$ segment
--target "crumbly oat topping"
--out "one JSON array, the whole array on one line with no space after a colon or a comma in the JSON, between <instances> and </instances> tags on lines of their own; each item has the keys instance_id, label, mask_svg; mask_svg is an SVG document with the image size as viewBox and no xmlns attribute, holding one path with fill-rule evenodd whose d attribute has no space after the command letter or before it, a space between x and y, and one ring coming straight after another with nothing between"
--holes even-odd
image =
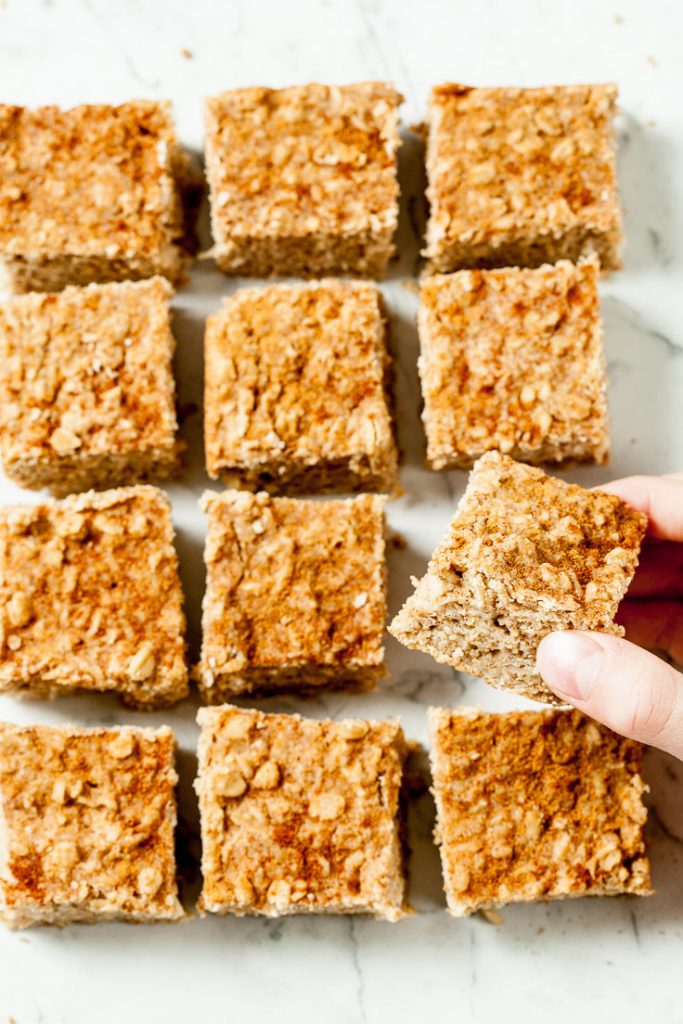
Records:
<instances>
[{"instance_id":1,"label":"crumbly oat topping","mask_svg":"<svg viewBox=\"0 0 683 1024\"><path fill-rule=\"evenodd\" d=\"M314 84L283 89L251 88L233 90L206 101L207 161L213 202L212 213L217 242L236 233L275 235L333 234L361 229L396 228L398 187L396 176L397 112L400 96L386 83L370 82L337 87Z\"/></svg>"},{"instance_id":2,"label":"crumbly oat topping","mask_svg":"<svg viewBox=\"0 0 683 1024\"><path fill-rule=\"evenodd\" d=\"M301 499L271 498L263 493L226 491L221 494L206 492L201 504L208 517L208 536L206 548L207 586L203 607L203 639L199 673L204 699L213 704L229 695L259 690L295 689L354 684L367 688L385 673L382 641L386 618L386 584L383 498L376 495L322 502Z\"/></svg>"},{"instance_id":3,"label":"crumbly oat topping","mask_svg":"<svg viewBox=\"0 0 683 1024\"><path fill-rule=\"evenodd\" d=\"M38 696L52 696L79 688L116 691L126 703L142 707L167 706L187 694L184 633L185 623L168 498L154 487L141 486L96 493L92 492L35 506L11 506L0 510L0 691L22 691Z\"/></svg>"},{"instance_id":4,"label":"crumbly oat topping","mask_svg":"<svg viewBox=\"0 0 683 1024\"><path fill-rule=\"evenodd\" d=\"M402 98L390 85L376 81L343 86L307 85L283 89L247 88L227 92L206 101L206 157L216 258L224 270L238 270L243 263L260 258L240 249L246 240L266 242L280 238L300 244L309 239L321 239L323 250L310 252L312 273L326 262L325 248L344 238L359 238L360 251L336 254L347 266L381 274L393 249L391 242L398 220L397 150L398 146L398 107ZM382 239L382 249L365 269L363 248ZM265 263L271 262L270 272L287 272L279 263L278 253L264 251ZM301 257L293 250L285 255L296 262Z\"/></svg>"},{"instance_id":5,"label":"crumbly oat topping","mask_svg":"<svg viewBox=\"0 0 683 1024\"><path fill-rule=\"evenodd\" d=\"M52 923L119 917L135 920L176 920L184 916L177 895L174 850L175 803L174 738L168 726L157 730L124 727L119 729L84 729L43 726L23 727L0 723L0 817L3 833L3 860L0 872L0 918L18 928L41 922Z\"/></svg>"},{"instance_id":6,"label":"crumbly oat topping","mask_svg":"<svg viewBox=\"0 0 683 1024\"><path fill-rule=\"evenodd\" d=\"M399 826L399 797L407 748L400 725L352 720L340 722L306 720L297 715L271 714L225 706L200 710L199 776L197 781L202 827L204 885L199 908L218 913L278 915L309 912L368 913L393 922L406 912Z\"/></svg>"},{"instance_id":7,"label":"crumbly oat topping","mask_svg":"<svg viewBox=\"0 0 683 1024\"><path fill-rule=\"evenodd\" d=\"M540 469L524 466L497 452L489 452L476 463L463 496L444 538L431 559L426 575L416 585L416 590L390 625L390 632L407 646L427 651L438 660L480 676L494 686L508 688L543 701L557 701L535 669L535 653L544 635L556 629L594 629L622 635L624 630L612 620L635 571L648 519L611 494L588 490L546 476Z\"/></svg>"},{"instance_id":8,"label":"crumbly oat topping","mask_svg":"<svg viewBox=\"0 0 683 1024\"><path fill-rule=\"evenodd\" d=\"M472 472L466 493L449 528L446 542L434 553L433 568L454 573L470 569L501 583L510 599L522 602L535 596L543 598L544 604L576 611L583 605L599 621L611 617L636 567L639 548L648 520L614 495L585 489L548 476L538 469L523 466L498 453L489 453L479 461Z\"/></svg>"},{"instance_id":9,"label":"crumbly oat topping","mask_svg":"<svg viewBox=\"0 0 683 1024\"><path fill-rule=\"evenodd\" d=\"M70 287L57 294L31 294L11 299L0 308L0 455L7 471L43 475L51 464L54 472L54 486L59 490L59 469L69 474L69 466L117 454L137 459L136 470L145 457L159 459L163 453L171 466L177 463L175 392L171 363L175 343L171 333L168 304L172 291L165 279L156 276L149 281Z\"/></svg>"},{"instance_id":10,"label":"crumbly oat topping","mask_svg":"<svg viewBox=\"0 0 683 1024\"><path fill-rule=\"evenodd\" d=\"M432 469L466 467L487 450L498 449L524 461L606 461L609 450L604 349L597 285L598 265L595 259L575 265L567 261L537 269L469 270L429 278L422 284L418 320L421 346L420 371L425 406L423 416L428 442L427 459Z\"/></svg>"},{"instance_id":11,"label":"crumbly oat topping","mask_svg":"<svg viewBox=\"0 0 683 1024\"><path fill-rule=\"evenodd\" d=\"M234 484L293 492L349 489L392 490L396 486L397 456L386 392L390 366L380 292L374 284L326 279L312 284L271 286L264 289L241 289L225 303L224 309L208 318L205 345L205 433L208 474Z\"/></svg>"},{"instance_id":12,"label":"crumbly oat topping","mask_svg":"<svg viewBox=\"0 0 683 1024\"><path fill-rule=\"evenodd\" d=\"M641 745L617 735L573 710L554 710L490 714L469 709L429 709L433 771L438 820L436 837L440 845L449 910L457 917L483 907L521 901L619 893L649 894L650 879L643 834L647 811L641 799L646 787L641 776Z\"/></svg>"},{"instance_id":13,"label":"crumbly oat topping","mask_svg":"<svg viewBox=\"0 0 683 1024\"><path fill-rule=\"evenodd\" d=\"M585 85L529 89L509 88L475 88L447 83L432 90L429 113L427 163L430 215L425 253L434 270L451 271L459 266L528 264L534 265L563 256L571 258L594 251L600 255L603 267L618 268L621 232L612 123L618 89L612 85Z\"/></svg>"},{"instance_id":14,"label":"crumbly oat topping","mask_svg":"<svg viewBox=\"0 0 683 1024\"><path fill-rule=\"evenodd\" d=\"M56 106L44 106L31 112L22 106L0 106L0 251L7 255L37 256L62 253L121 256L153 253L180 235L180 219L169 161L176 142L171 117L171 103L137 100L117 106L85 105L61 112Z\"/></svg>"},{"instance_id":15,"label":"crumbly oat topping","mask_svg":"<svg viewBox=\"0 0 683 1024\"><path fill-rule=\"evenodd\" d=\"M0 256L36 260L49 256L101 257L110 260L157 260L169 246L180 244L184 233L182 209L174 176L180 159L169 103L134 101L117 106L85 105L63 111L54 105L35 109L0 105Z\"/></svg>"}]
</instances>

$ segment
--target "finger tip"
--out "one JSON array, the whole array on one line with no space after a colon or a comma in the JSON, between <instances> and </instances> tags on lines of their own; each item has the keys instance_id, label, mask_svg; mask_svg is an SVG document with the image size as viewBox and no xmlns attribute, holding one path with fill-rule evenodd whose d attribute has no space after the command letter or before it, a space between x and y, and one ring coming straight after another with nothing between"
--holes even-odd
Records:
<instances>
[{"instance_id":1,"label":"finger tip","mask_svg":"<svg viewBox=\"0 0 683 1024\"><path fill-rule=\"evenodd\" d=\"M593 655L599 649L599 644L591 633L571 629L551 632L542 639L537 650L537 662L540 657L545 662L557 662L573 664L585 657Z\"/></svg>"},{"instance_id":2,"label":"finger tip","mask_svg":"<svg viewBox=\"0 0 683 1024\"><path fill-rule=\"evenodd\" d=\"M579 699L580 695L577 677L581 663L602 651L600 644L591 634L573 630L553 632L545 636L539 645L536 656L536 666L548 688L565 700Z\"/></svg>"}]
</instances>

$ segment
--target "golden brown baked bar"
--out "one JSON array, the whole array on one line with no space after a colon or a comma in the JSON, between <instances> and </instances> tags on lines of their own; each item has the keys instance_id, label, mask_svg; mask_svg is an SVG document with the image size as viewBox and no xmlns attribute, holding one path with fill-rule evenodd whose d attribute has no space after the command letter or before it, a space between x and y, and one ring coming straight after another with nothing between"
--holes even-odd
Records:
<instances>
[{"instance_id":1,"label":"golden brown baked bar","mask_svg":"<svg viewBox=\"0 0 683 1024\"><path fill-rule=\"evenodd\" d=\"M13 298L0 306L0 457L6 475L21 486L34 489L46 487L59 497L75 491L170 478L180 469L172 359L175 343L171 330L168 304L173 290L163 277L156 277L146 281L70 287L58 294L33 293Z\"/></svg>"},{"instance_id":2,"label":"golden brown baked bar","mask_svg":"<svg viewBox=\"0 0 683 1024\"><path fill-rule=\"evenodd\" d=\"M603 270L619 269L622 235L612 123L618 91L614 85L580 85L528 89L512 88L475 88L447 83L432 90L428 118L427 169L430 212L424 253L432 271L449 271L470 267L535 266L565 258L576 261L582 256L596 254Z\"/></svg>"},{"instance_id":3,"label":"golden brown baked bar","mask_svg":"<svg viewBox=\"0 0 683 1024\"><path fill-rule=\"evenodd\" d=\"M206 492L201 503L209 522L206 548L207 586L203 604L203 630L201 660L197 672L204 701L215 704L239 694L313 690L323 687L371 689L386 672L382 642L386 618L386 583L383 498L369 495L347 500L317 501L269 497L266 493Z\"/></svg>"},{"instance_id":4,"label":"golden brown baked bar","mask_svg":"<svg viewBox=\"0 0 683 1024\"><path fill-rule=\"evenodd\" d=\"M177 893L174 843L176 813L173 733L167 726L157 730L127 727L86 729L69 726L18 726L0 722L0 833L4 861L0 877L0 919L14 929L39 924L92 923L115 919L135 922L174 921L185 917Z\"/></svg>"},{"instance_id":5,"label":"golden brown baked bar","mask_svg":"<svg viewBox=\"0 0 683 1024\"><path fill-rule=\"evenodd\" d=\"M176 141L170 103L139 99L119 106L85 105L63 111L54 105L33 109L0 104L0 276L5 287L13 291L56 291L67 285L163 275L173 282L181 280L187 260L186 228L180 188L190 176L188 160Z\"/></svg>"},{"instance_id":6,"label":"golden brown baked bar","mask_svg":"<svg viewBox=\"0 0 683 1024\"><path fill-rule=\"evenodd\" d=\"M430 653L436 660L480 677L492 686L510 690L546 703L559 703L535 668L535 655L541 639L554 630L584 629L624 635L613 618L634 574L648 519L614 496L565 483L496 452L488 452L474 466L464 495L424 575L388 629L406 646Z\"/></svg>"},{"instance_id":7,"label":"golden brown baked bar","mask_svg":"<svg viewBox=\"0 0 683 1024\"><path fill-rule=\"evenodd\" d=\"M207 322L205 341L205 444L208 475L222 479L227 485L288 493L395 490L397 483L397 454L388 397L391 367L379 289L375 284L327 279L314 283L239 290Z\"/></svg>"},{"instance_id":8,"label":"golden brown baked bar","mask_svg":"<svg viewBox=\"0 0 683 1024\"><path fill-rule=\"evenodd\" d=\"M197 782L201 816L203 889L199 904L200 910L214 913L257 914L273 917L299 913L366 913L387 921L396 921L407 912L400 828L400 792L407 747L401 728L395 723L352 720L340 722L307 720L297 715L273 714L227 706L200 709L199 772Z\"/></svg>"},{"instance_id":9,"label":"golden brown baked bar","mask_svg":"<svg viewBox=\"0 0 683 1024\"><path fill-rule=\"evenodd\" d=\"M497 449L527 463L576 461L603 463L609 459L609 441L604 347L597 286L598 262L593 258L578 265L565 261L535 269L469 270L428 278L422 285L418 318L421 352L419 365L424 401L423 420L427 436L427 463L433 469L467 468L486 450Z\"/></svg>"},{"instance_id":10,"label":"golden brown baked bar","mask_svg":"<svg viewBox=\"0 0 683 1024\"><path fill-rule=\"evenodd\" d=\"M437 806L436 840L440 847L448 911L456 918L506 903L623 893L650 894L650 870L643 840L647 812L641 797L647 788L641 776L642 749L638 743L617 735L574 710L550 710L489 714L472 709L452 710L432 708L428 711L432 744L433 790Z\"/></svg>"},{"instance_id":11,"label":"golden brown baked bar","mask_svg":"<svg viewBox=\"0 0 683 1024\"><path fill-rule=\"evenodd\" d=\"M394 251L393 238L397 226L399 186L397 176L398 108L403 98L388 83L366 82L347 86L304 85L278 90L263 88L238 88L207 100L205 111L206 157L214 247L210 252L223 272L245 276L266 276L277 274L305 276L344 273L381 278Z\"/></svg>"},{"instance_id":12,"label":"golden brown baked bar","mask_svg":"<svg viewBox=\"0 0 683 1024\"><path fill-rule=\"evenodd\" d=\"M11 506L0 509L0 691L39 697L52 697L79 689L116 692L128 706L146 708L167 706L180 700L188 692L184 634L185 624L169 501L162 492L148 485L101 492L90 492L34 506Z\"/></svg>"}]
</instances>

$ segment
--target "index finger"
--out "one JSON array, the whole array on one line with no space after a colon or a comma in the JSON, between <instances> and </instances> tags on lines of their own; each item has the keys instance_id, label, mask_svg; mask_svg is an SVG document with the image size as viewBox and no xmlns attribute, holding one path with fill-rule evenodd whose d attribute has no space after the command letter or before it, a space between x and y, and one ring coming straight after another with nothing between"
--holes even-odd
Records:
<instances>
[{"instance_id":1,"label":"index finger","mask_svg":"<svg viewBox=\"0 0 683 1024\"><path fill-rule=\"evenodd\" d=\"M683 543L683 474L676 473L661 477L637 476L627 477L599 486L599 489L618 496L632 507L648 516L650 535L661 539Z\"/></svg>"}]
</instances>

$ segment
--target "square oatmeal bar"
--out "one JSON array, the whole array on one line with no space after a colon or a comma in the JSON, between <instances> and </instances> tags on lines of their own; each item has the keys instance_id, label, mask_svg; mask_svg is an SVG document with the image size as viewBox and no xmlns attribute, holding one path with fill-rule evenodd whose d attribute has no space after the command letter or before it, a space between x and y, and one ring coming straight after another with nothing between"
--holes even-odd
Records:
<instances>
[{"instance_id":1,"label":"square oatmeal bar","mask_svg":"<svg viewBox=\"0 0 683 1024\"><path fill-rule=\"evenodd\" d=\"M14 929L33 925L124 920L135 922L174 921L185 917L177 893L174 839L176 813L173 733L167 726L157 730L127 727L86 729L69 726L18 726L0 722L0 814L4 868L0 874L0 919Z\"/></svg>"},{"instance_id":2,"label":"square oatmeal bar","mask_svg":"<svg viewBox=\"0 0 683 1024\"><path fill-rule=\"evenodd\" d=\"M57 496L83 490L170 478L180 469L172 359L175 343L170 327L169 300L173 291L164 278L156 277L146 281L70 287L59 293L34 293L15 297L0 306L0 457L6 475L21 486L36 489L46 487Z\"/></svg>"},{"instance_id":3,"label":"square oatmeal bar","mask_svg":"<svg viewBox=\"0 0 683 1024\"><path fill-rule=\"evenodd\" d=\"M11 506L0 509L0 691L48 698L78 690L113 691L129 706L144 708L169 706L184 697L188 690L184 640L185 624L170 506L165 494L153 487L143 486L88 493L34 506Z\"/></svg>"},{"instance_id":4,"label":"square oatmeal bar","mask_svg":"<svg viewBox=\"0 0 683 1024\"><path fill-rule=\"evenodd\" d=\"M480 677L490 684L548 703L559 702L546 686L535 666L536 650L543 637L554 630L584 629L624 635L613 618L634 574L648 519L612 495L565 483L495 452L489 452L477 462L444 538L433 555L426 572L388 629L404 645L430 653L436 660Z\"/></svg>"},{"instance_id":5,"label":"square oatmeal bar","mask_svg":"<svg viewBox=\"0 0 683 1024\"><path fill-rule=\"evenodd\" d=\"M564 258L576 261L582 256L597 255L603 270L619 269L622 235L613 128L617 91L615 85L579 85L538 88L475 88L449 83L433 89L429 106L427 154L426 158L430 212L424 253L433 272L475 267L536 266Z\"/></svg>"},{"instance_id":6,"label":"square oatmeal bar","mask_svg":"<svg viewBox=\"0 0 683 1024\"><path fill-rule=\"evenodd\" d=\"M222 271L243 276L351 274L381 278L394 251L393 238L397 226L399 186L397 176L398 108L402 98L388 83L366 82L347 86L306 85L282 89L246 88L225 92L206 101L206 156L214 247L211 252Z\"/></svg>"},{"instance_id":7,"label":"square oatmeal bar","mask_svg":"<svg viewBox=\"0 0 683 1024\"><path fill-rule=\"evenodd\" d=\"M230 486L297 494L348 491L391 491L397 489L397 454L388 395L391 371L380 292L375 284L327 279L314 283L239 290L207 322L205 340L205 439L207 472Z\"/></svg>"},{"instance_id":8,"label":"square oatmeal bar","mask_svg":"<svg viewBox=\"0 0 683 1024\"><path fill-rule=\"evenodd\" d=\"M427 436L427 462L432 469L467 468L487 450L498 449L518 460L531 463L576 461L605 463L609 454L609 440L604 346L597 285L598 265L596 259L576 264L565 261L535 269L470 270L430 277L422 285L418 318L421 352L419 365L424 401L423 420Z\"/></svg>"},{"instance_id":9,"label":"square oatmeal bar","mask_svg":"<svg viewBox=\"0 0 683 1024\"><path fill-rule=\"evenodd\" d=\"M489 714L471 709L450 710L431 708L429 714L432 749L433 790L437 806L436 840L439 844L449 913L456 917L507 903L623 893L650 894L650 875L643 837L647 812L641 797L647 788L641 776L642 749L638 743L615 734L573 710L551 710Z\"/></svg>"},{"instance_id":10,"label":"square oatmeal bar","mask_svg":"<svg viewBox=\"0 0 683 1024\"><path fill-rule=\"evenodd\" d=\"M206 550L207 587L203 605L203 632L201 660L197 673L205 703L219 703L235 695L281 691L307 691L326 686L371 689L386 672L382 642L386 618L386 583L383 497L366 495L348 500L320 501L269 497L266 493L230 492L206 492L202 503L209 520Z\"/></svg>"},{"instance_id":11,"label":"square oatmeal bar","mask_svg":"<svg viewBox=\"0 0 683 1024\"><path fill-rule=\"evenodd\" d=\"M33 109L0 104L0 285L14 292L59 290L66 285L163 275L176 284L182 277L188 258L181 188L192 179L188 161L176 139L170 103L138 100L118 105L84 105L63 111L54 105Z\"/></svg>"},{"instance_id":12,"label":"square oatmeal bar","mask_svg":"<svg viewBox=\"0 0 683 1024\"><path fill-rule=\"evenodd\" d=\"M199 910L215 913L259 914L271 917L300 913L364 913L394 922L406 913L400 821L400 796L403 766L408 750L400 725L352 720L339 722L307 720L297 715L272 714L226 706L200 710L199 774L196 782L201 814L203 887Z\"/></svg>"}]
</instances>

